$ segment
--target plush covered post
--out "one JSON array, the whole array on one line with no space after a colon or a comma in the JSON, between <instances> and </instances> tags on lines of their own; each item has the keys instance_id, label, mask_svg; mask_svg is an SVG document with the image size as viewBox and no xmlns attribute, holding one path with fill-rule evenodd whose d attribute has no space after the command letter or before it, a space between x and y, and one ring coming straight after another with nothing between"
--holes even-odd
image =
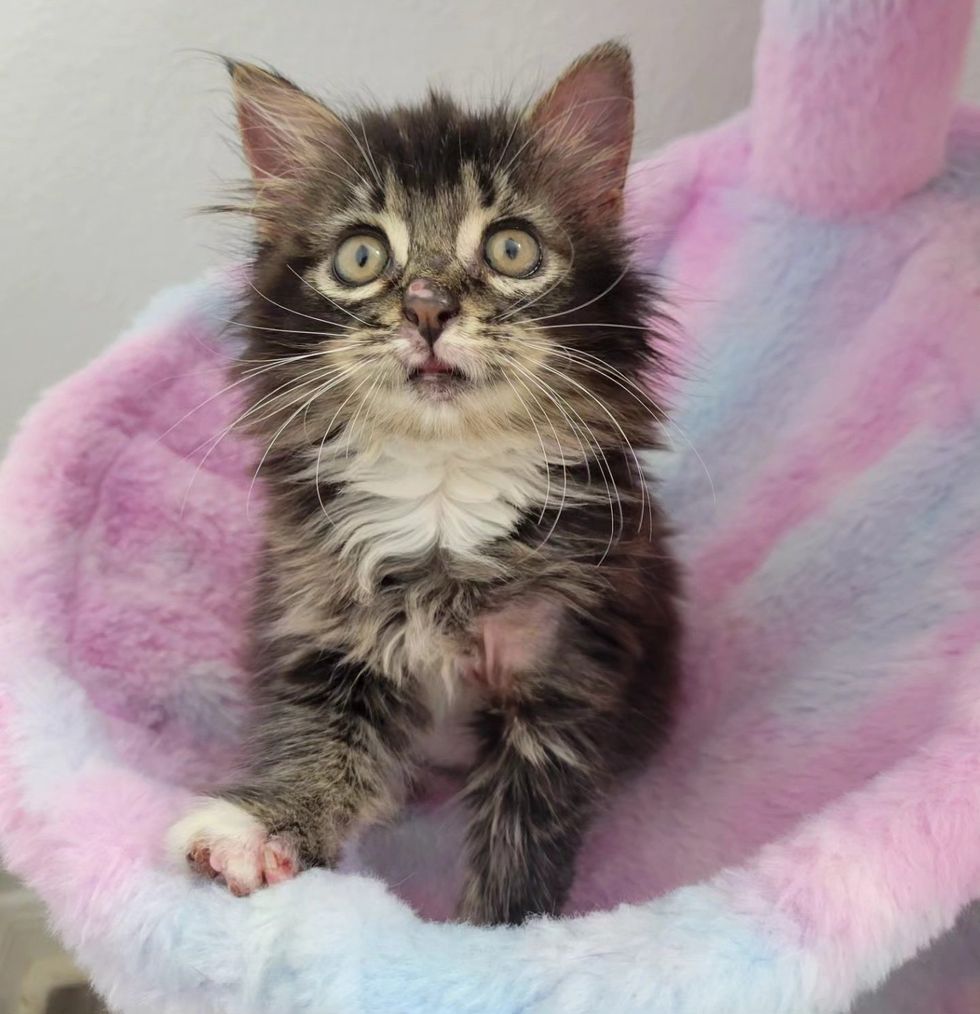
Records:
<instances>
[{"instance_id":1,"label":"plush covered post","mask_svg":"<svg viewBox=\"0 0 980 1014\"><path fill-rule=\"evenodd\" d=\"M969 33L972 0L768 0L756 60L752 121L751 181L762 191L818 215L860 214L881 209L928 183L941 169L954 97Z\"/></svg>"}]
</instances>

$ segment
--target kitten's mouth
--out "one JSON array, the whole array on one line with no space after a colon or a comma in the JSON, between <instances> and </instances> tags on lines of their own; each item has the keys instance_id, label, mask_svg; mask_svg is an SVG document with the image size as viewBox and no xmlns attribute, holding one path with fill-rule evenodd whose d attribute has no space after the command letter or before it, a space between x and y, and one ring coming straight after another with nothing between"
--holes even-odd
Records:
<instances>
[{"instance_id":1,"label":"kitten's mouth","mask_svg":"<svg viewBox=\"0 0 980 1014\"><path fill-rule=\"evenodd\" d=\"M468 383L468 378L463 371L433 356L409 373L409 381L419 392L431 397L447 398L456 393Z\"/></svg>"}]
</instances>

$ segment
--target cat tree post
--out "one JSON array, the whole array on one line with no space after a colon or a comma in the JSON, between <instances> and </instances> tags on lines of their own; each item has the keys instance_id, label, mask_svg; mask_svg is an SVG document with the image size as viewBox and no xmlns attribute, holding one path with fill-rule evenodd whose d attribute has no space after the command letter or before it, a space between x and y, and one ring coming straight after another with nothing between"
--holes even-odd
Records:
<instances>
[{"instance_id":1,"label":"cat tree post","mask_svg":"<svg viewBox=\"0 0 980 1014\"><path fill-rule=\"evenodd\" d=\"M818 215L860 214L880 210L926 184L942 167L947 133L968 37L973 0L767 0L756 58L751 130L751 180L760 191Z\"/></svg>"}]
</instances>

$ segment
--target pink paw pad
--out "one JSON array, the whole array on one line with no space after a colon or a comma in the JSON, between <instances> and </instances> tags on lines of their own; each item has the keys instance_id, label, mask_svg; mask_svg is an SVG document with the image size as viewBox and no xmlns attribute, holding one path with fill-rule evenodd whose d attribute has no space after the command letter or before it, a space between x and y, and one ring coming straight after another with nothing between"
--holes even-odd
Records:
<instances>
[{"instance_id":1,"label":"pink paw pad","mask_svg":"<svg viewBox=\"0 0 980 1014\"><path fill-rule=\"evenodd\" d=\"M299 872L300 866L297 851L292 842L281 836L269 836L261 822L236 805L222 800L210 800L196 808L172 827L168 836L168 844L175 859L180 856L194 874L211 879L222 879L233 895L246 896L266 885L273 885L292 878Z\"/></svg>"}]
</instances>

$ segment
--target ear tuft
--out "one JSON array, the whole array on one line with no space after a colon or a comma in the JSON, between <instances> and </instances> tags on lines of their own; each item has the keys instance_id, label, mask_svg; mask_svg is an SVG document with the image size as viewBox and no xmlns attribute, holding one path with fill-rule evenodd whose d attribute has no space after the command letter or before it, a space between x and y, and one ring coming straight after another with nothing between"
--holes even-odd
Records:
<instances>
[{"instance_id":1,"label":"ear tuft","mask_svg":"<svg viewBox=\"0 0 980 1014\"><path fill-rule=\"evenodd\" d=\"M344 129L338 117L325 106L278 73L246 63L225 59L232 80L235 104L244 153L254 177L258 182L293 179L309 168L325 145L337 147Z\"/></svg>"},{"instance_id":2,"label":"ear tuft","mask_svg":"<svg viewBox=\"0 0 980 1014\"><path fill-rule=\"evenodd\" d=\"M610 213L617 217L621 214L624 184L632 146L634 118L632 61L627 46L611 41L599 45L576 60L533 107L529 117L536 141L546 159L561 167L562 185L587 214L608 218Z\"/></svg>"}]
</instances>

